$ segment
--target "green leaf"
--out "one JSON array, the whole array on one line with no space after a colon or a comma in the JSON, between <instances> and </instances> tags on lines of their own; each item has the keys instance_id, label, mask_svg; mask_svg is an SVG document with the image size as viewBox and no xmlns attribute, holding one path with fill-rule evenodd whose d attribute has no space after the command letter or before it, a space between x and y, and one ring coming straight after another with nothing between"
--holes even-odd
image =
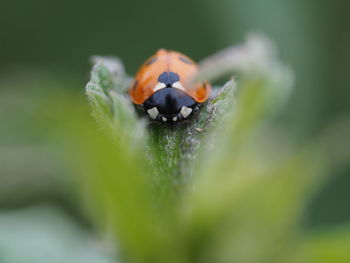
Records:
<instances>
[{"instance_id":1,"label":"green leaf","mask_svg":"<svg viewBox=\"0 0 350 263\"><path fill-rule=\"evenodd\" d=\"M94 193L96 206L102 205L101 217L109 219L122 248L130 261L147 262L242 262L284 262L290 260L300 238L299 222L309 199L323 181L323 176L329 168L325 152L318 143L310 142L298 147L289 134L274 125L275 117L283 108L291 90L293 79L291 71L279 61L273 44L264 36L255 34L249 36L246 42L218 53L200 63L200 71L192 81L212 80L228 74L237 76L222 88L215 88L212 97L202 105L199 113L189 120L173 126L159 123L147 123L135 113L134 107L126 97L127 79L115 81L110 67L100 62L94 66L91 82L88 86L88 96L97 101L91 104L92 110L98 121L104 120L112 129L112 136L120 139L112 148L100 142L93 146L92 159L87 162L96 166L88 169L92 174L89 193Z\"/></svg>"},{"instance_id":2,"label":"green leaf","mask_svg":"<svg viewBox=\"0 0 350 263\"><path fill-rule=\"evenodd\" d=\"M349 261L350 255L350 225L344 225L331 229L326 229L315 231L302 240L299 253L296 253L294 262L321 263L333 262L340 263L345 263Z\"/></svg>"},{"instance_id":3,"label":"green leaf","mask_svg":"<svg viewBox=\"0 0 350 263\"><path fill-rule=\"evenodd\" d=\"M156 172L155 175L159 179L159 184L163 191L170 192L177 189L182 189L188 185L193 176L196 167L199 163L198 157L200 152L204 150L215 133L216 128L218 128L225 119L226 116L232 114L235 104L234 93L236 85L232 79L222 89L218 89L215 95L209 99L207 103L203 104L198 115L186 122L173 126L168 126L160 124L155 124L149 127L149 135L147 143L147 150L151 159L150 160Z\"/></svg>"},{"instance_id":4,"label":"green leaf","mask_svg":"<svg viewBox=\"0 0 350 263\"><path fill-rule=\"evenodd\" d=\"M93 116L103 129L109 129L109 133L116 139L128 145L135 146L140 145L144 139L145 128L143 122L138 120L135 110L132 105L131 101L127 97L125 93L128 85L122 63L116 58L94 56L93 61L95 64L91 73L91 79L86 88L86 93L90 102Z\"/></svg>"}]
</instances>

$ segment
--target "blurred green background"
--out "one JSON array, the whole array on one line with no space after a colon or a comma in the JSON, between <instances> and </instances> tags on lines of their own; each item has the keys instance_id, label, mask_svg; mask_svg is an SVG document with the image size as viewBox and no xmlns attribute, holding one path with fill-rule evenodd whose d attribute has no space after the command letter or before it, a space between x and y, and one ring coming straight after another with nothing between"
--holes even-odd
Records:
<instances>
[{"instance_id":1,"label":"blurred green background","mask_svg":"<svg viewBox=\"0 0 350 263\"><path fill-rule=\"evenodd\" d=\"M275 0L231 0L123 1L102 0L96 1L13 0L1 3L0 30L0 116L1 120L0 137L0 208L10 209L47 201L53 201L64 206L67 211L77 215L75 202L70 190L64 187L69 179L60 176L64 171L57 156L45 147L46 127L38 127L35 122L36 103L64 89L69 96L84 101L84 88L89 76L89 56L94 55L116 55L122 59L129 74L133 75L143 61L160 47L181 51L197 61L221 49L241 41L249 31L264 32L277 44L282 61L291 66L295 74L295 90L280 122L301 140L310 137L321 129L329 125L341 116L349 113L350 53L350 2L338 0L283 1ZM309 208L310 213L305 220L306 225L313 226L340 223L350 219L348 205L350 201L350 167L334 172L334 176ZM48 105L46 114L51 113Z\"/></svg>"}]
</instances>

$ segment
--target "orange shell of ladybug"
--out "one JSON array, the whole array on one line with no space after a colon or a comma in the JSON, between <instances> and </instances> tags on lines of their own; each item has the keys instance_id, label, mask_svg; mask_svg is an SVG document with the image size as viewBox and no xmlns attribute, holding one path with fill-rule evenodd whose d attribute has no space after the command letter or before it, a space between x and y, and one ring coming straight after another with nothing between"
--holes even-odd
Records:
<instances>
[{"instance_id":1,"label":"orange shell of ladybug","mask_svg":"<svg viewBox=\"0 0 350 263\"><path fill-rule=\"evenodd\" d=\"M198 71L198 67L196 63L185 55L178 52L160 49L156 54L148 59L141 67L136 75L134 80L129 90L129 94L133 103L142 106L152 119L164 122L176 122L188 118L194 112L198 111L199 104L206 101L211 91L211 86L208 82L193 85L189 84L191 79Z\"/></svg>"}]
</instances>

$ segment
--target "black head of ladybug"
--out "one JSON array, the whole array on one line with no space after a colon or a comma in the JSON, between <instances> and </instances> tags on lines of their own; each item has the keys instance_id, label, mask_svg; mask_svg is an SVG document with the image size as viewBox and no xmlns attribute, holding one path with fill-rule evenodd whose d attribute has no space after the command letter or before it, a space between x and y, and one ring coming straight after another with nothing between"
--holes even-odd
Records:
<instances>
[{"instance_id":1,"label":"black head of ladybug","mask_svg":"<svg viewBox=\"0 0 350 263\"><path fill-rule=\"evenodd\" d=\"M198 112L198 104L193 98L186 94L183 90L171 87L167 87L161 89L157 91L144 102L143 105L145 110L151 118L151 119L163 122L169 122L167 123L177 122L187 118L194 112Z\"/></svg>"}]
</instances>

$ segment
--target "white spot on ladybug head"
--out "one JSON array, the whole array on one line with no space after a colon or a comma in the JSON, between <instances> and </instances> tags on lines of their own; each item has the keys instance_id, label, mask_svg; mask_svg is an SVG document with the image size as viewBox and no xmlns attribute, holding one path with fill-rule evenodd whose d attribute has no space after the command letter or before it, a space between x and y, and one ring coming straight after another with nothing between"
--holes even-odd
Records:
<instances>
[{"instance_id":1,"label":"white spot on ladybug head","mask_svg":"<svg viewBox=\"0 0 350 263\"><path fill-rule=\"evenodd\" d=\"M147 112L151 118L155 120L158 116L159 114L158 109L155 107L152 108L147 110Z\"/></svg>"},{"instance_id":2,"label":"white spot on ladybug head","mask_svg":"<svg viewBox=\"0 0 350 263\"><path fill-rule=\"evenodd\" d=\"M184 106L181 108L180 114L185 118L186 118L190 115L193 110L194 109Z\"/></svg>"},{"instance_id":3,"label":"white spot on ladybug head","mask_svg":"<svg viewBox=\"0 0 350 263\"><path fill-rule=\"evenodd\" d=\"M178 117L176 116L171 119L175 122L178 120Z\"/></svg>"},{"instance_id":4,"label":"white spot on ladybug head","mask_svg":"<svg viewBox=\"0 0 350 263\"><path fill-rule=\"evenodd\" d=\"M162 121L165 122L167 121L167 118L166 117L162 117Z\"/></svg>"},{"instance_id":5,"label":"white spot on ladybug head","mask_svg":"<svg viewBox=\"0 0 350 263\"><path fill-rule=\"evenodd\" d=\"M174 83L173 82L172 87L175 88L182 90L185 90L181 83L178 81Z\"/></svg>"},{"instance_id":6,"label":"white spot on ladybug head","mask_svg":"<svg viewBox=\"0 0 350 263\"><path fill-rule=\"evenodd\" d=\"M159 81L153 90L155 92L161 89L166 88L166 84L160 82Z\"/></svg>"}]
</instances>

